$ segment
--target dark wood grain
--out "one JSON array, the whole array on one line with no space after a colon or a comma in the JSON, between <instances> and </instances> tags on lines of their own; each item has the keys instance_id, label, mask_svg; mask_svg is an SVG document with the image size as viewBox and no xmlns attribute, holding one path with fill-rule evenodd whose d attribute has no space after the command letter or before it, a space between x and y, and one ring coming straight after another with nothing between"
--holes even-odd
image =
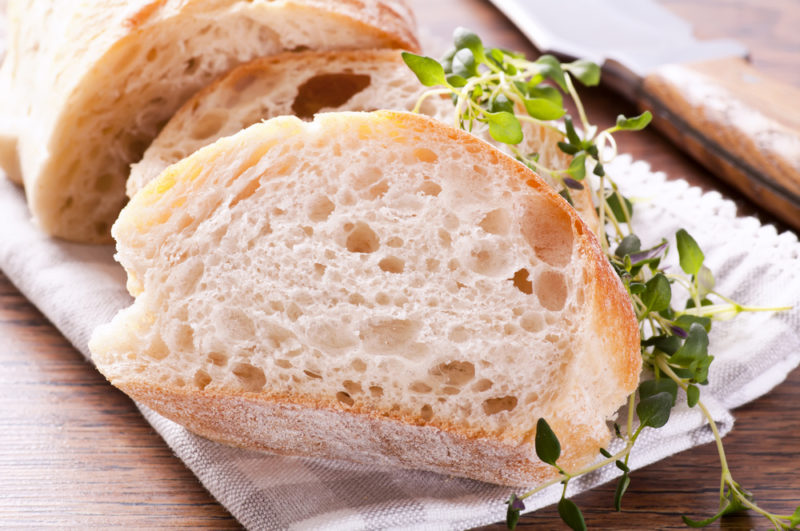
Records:
<instances>
[{"instance_id":1,"label":"dark wood grain","mask_svg":"<svg viewBox=\"0 0 800 531\"><path fill-rule=\"evenodd\" d=\"M235 528L239 525L218 505L139 414L128 398L114 390L0 273L0 526L35 528L47 526L78 528L90 526L152 528L178 527ZM772 393L736 411L737 424L725 442L734 473L743 484L755 491L762 505L775 511L791 512L800 501L800 371L796 371ZM660 529L683 528L678 515L687 512L695 516L711 515L716 506L719 471L715 447L707 444L636 472L621 514L612 511L613 486L602 487L576 497L591 527L603 529ZM780 80L800 88L800 6L793 0L663 0L668 7L697 25L701 37L736 37L750 47L754 66ZM533 53L532 48L503 16L484 0L410 0L425 31L446 39L457 24L472 27L488 42ZM755 213L767 222L775 221L702 169L653 130L639 134L619 135L620 149L677 179L682 177L706 189L716 189L735 199L744 213ZM612 123L618 113L635 114L635 107L604 87L582 91L592 121L604 125ZM552 507L522 518L521 528L563 529ZM767 528L762 519L739 515L715 526L727 529Z\"/></svg>"}]
</instances>

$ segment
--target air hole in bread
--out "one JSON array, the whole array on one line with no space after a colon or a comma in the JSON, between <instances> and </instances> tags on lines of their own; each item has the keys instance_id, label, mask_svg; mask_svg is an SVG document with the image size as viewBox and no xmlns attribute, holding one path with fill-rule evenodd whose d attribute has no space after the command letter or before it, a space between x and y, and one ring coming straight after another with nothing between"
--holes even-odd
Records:
<instances>
[{"instance_id":1,"label":"air hole in bread","mask_svg":"<svg viewBox=\"0 0 800 531\"><path fill-rule=\"evenodd\" d=\"M532 294L533 287L532 283L529 279L529 274L528 270L523 268L515 272L515 273L512 279L514 286L520 291L528 295Z\"/></svg>"},{"instance_id":2,"label":"air hole in bread","mask_svg":"<svg viewBox=\"0 0 800 531\"><path fill-rule=\"evenodd\" d=\"M366 301L364 297L361 294L355 293L348 295L348 301L350 304L357 305L361 305L365 303Z\"/></svg>"},{"instance_id":3,"label":"air hole in bread","mask_svg":"<svg viewBox=\"0 0 800 531\"><path fill-rule=\"evenodd\" d=\"M348 394L353 395L362 393L362 387L360 383L350 380L344 380L343 385Z\"/></svg>"},{"instance_id":4,"label":"air hole in bread","mask_svg":"<svg viewBox=\"0 0 800 531\"><path fill-rule=\"evenodd\" d=\"M405 319L376 319L370 321L363 326L360 335L366 351L377 354L406 354L407 349L415 339L421 327L421 322Z\"/></svg>"},{"instance_id":5,"label":"air hole in bread","mask_svg":"<svg viewBox=\"0 0 800 531\"><path fill-rule=\"evenodd\" d=\"M193 378L194 385L199 389L202 390L210 383L211 383L212 379L208 373L202 369L198 369Z\"/></svg>"},{"instance_id":6,"label":"air hole in bread","mask_svg":"<svg viewBox=\"0 0 800 531\"><path fill-rule=\"evenodd\" d=\"M385 306L391 304L391 297L387 294L383 292L380 292L376 294L375 298L375 302L380 305L384 305Z\"/></svg>"},{"instance_id":7,"label":"air hole in bread","mask_svg":"<svg viewBox=\"0 0 800 531\"><path fill-rule=\"evenodd\" d=\"M232 200L229 207L234 207L240 202L244 200L249 198L255 194L260 187L261 184L260 179L257 178L250 181Z\"/></svg>"},{"instance_id":8,"label":"air hole in bread","mask_svg":"<svg viewBox=\"0 0 800 531\"><path fill-rule=\"evenodd\" d=\"M222 367L226 366L228 362L228 356L224 354L216 352L213 352L208 354L207 358L212 364L217 366Z\"/></svg>"},{"instance_id":9,"label":"air hole in bread","mask_svg":"<svg viewBox=\"0 0 800 531\"><path fill-rule=\"evenodd\" d=\"M520 320L520 326L525 330L532 333L536 333L539 332L545 328L546 324L545 318L541 313L529 312L523 315Z\"/></svg>"},{"instance_id":10,"label":"air hole in bread","mask_svg":"<svg viewBox=\"0 0 800 531\"><path fill-rule=\"evenodd\" d=\"M460 267L460 263L456 258L452 259L448 262L448 269L451 271L457 271Z\"/></svg>"},{"instance_id":11,"label":"air hole in bread","mask_svg":"<svg viewBox=\"0 0 800 531\"><path fill-rule=\"evenodd\" d=\"M288 306L286 310L286 315L292 322L296 322L299 317L303 315L303 311L298 305L293 302L291 302Z\"/></svg>"},{"instance_id":12,"label":"air hole in bread","mask_svg":"<svg viewBox=\"0 0 800 531\"><path fill-rule=\"evenodd\" d=\"M405 262L401 259L393 256L389 256L380 260L379 265L380 269L386 272L398 274L404 272Z\"/></svg>"},{"instance_id":13,"label":"air hole in bread","mask_svg":"<svg viewBox=\"0 0 800 531\"><path fill-rule=\"evenodd\" d=\"M290 360L282 359L276 359L274 364L283 369L292 369L294 366Z\"/></svg>"},{"instance_id":14,"label":"air hole in bread","mask_svg":"<svg viewBox=\"0 0 800 531\"><path fill-rule=\"evenodd\" d=\"M366 371L368 366L367 365L364 361L358 358L357 358L352 361L351 366L352 368L358 372L362 373Z\"/></svg>"},{"instance_id":15,"label":"air hole in bread","mask_svg":"<svg viewBox=\"0 0 800 531\"><path fill-rule=\"evenodd\" d=\"M389 190L389 186L387 182L383 180L371 187L368 192L365 196L367 199L374 200L378 199L384 196Z\"/></svg>"},{"instance_id":16,"label":"air hole in bread","mask_svg":"<svg viewBox=\"0 0 800 531\"><path fill-rule=\"evenodd\" d=\"M380 386L369 386L369 391L372 396L372 397L377 398L383 396L384 391L382 387Z\"/></svg>"},{"instance_id":17,"label":"air hole in bread","mask_svg":"<svg viewBox=\"0 0 800 531\"><path fill-rule=\"evenodd\" d=\"M317 372L310 370L307 369L303 371L305 375L312 379L323 379L322 375Z\"/></svg>"},{"instance_id":18,"label":"air hole in bread","mask_svg":"<svg viewBox=\"0 0 800 531\"><path fill-rule=\"evenodd\" d=\"M414 157L421 162L431 163L435 163L438 159L438 155L430 149L426 148L417 148L413 150Z\"/></svg>"},{"instance_id":19,"label":"air hole in bread","mask_svg":"<svg viewBox=\"0 0 800 531\"><path fill-rule=\"evenodd\" d=\"M266 382L266 378L263 370L248 363L244 363L240 362L233 366L232 372L235 375L245 391L252 392L260 391L264 386Z\"/></svg>"},{"instance_id":20,"label":"air hole in bread","mask_svg":"<svg viewBox=\"0 0 800 531\"><path fill-rule=\"evenodd\" d=\"M476 392L483 392L489 390L493 385L492 381L486 378L479 380L472 386L472 390Z\"/></svg>"},{"instance_id":21,"label":"air hole in bread","mask_svg":"<svg viewBox=\"0 0 800 531\"><path fill-rule=\"evenodd\" d=\"M569 214L555 203L550 202L542 197L535 197L532 201L532 205L524 215L521 224L521 232L541 260L554 267L562 267L568 264L572 256L573 240L572 222Z\"/></svg>"},{"instance_id":22,"label":"air hole in bread","mask_svg":"<svg viewBox=\"0 0 800 531\"><path fill-rule=\"evenodd\" d=\"M189 76L193 75L197 70L200 65L200 61L196 57L192 57L185 61L184 66L184 75Z\"/></svg>"},{"instance_id":23,"label":"air hole in bread","mask_svg":"<svg viewBox=\"0 0 800 531\"><path fill-rule=\"evenodd\" d=\"M416 393L425 394L432 392L432 387L425 383L420 381L417 381L412 383L409 387L411 391Z\"/></svg>"},{"instance_id":24,"label":"air hole in bread","mask_svg":"<svg viewBox=\"0 0 800 531\"><path fill-rule=\"evenodd\" d=\"M293 114L303 119L309 119L322 109L342 106L355 95L367 88L372 83L369 75L349 73L328 73L315 76L307 80L298 88L298 92L291 106Z\"/></svg>"},{"instance_id":25,"label":"air hole in bread","mask_svg":"<svg viewBox=\"0 0 800 531\"><path fill-rule=\"evenodd\" d=\"M346 243L346 247L350 252L359 253L373 253L380 247L379 239L376 233L365 222L359 222L354 225L347 238Z\"/></svg>"},{"instance_id":26,"label":"air hole in bread","mask_svg":"<svg viewBox=\"0 0 800 531\"><path fill-rule=\"evenodd\" d=\"M399 248L403 246L404 242L401 238L394 236L388 239L386 243L387 246L395 248Z\"/></svg>"},{"instance_id":27,"label":"air hole in bread","mask_svg":"<svg viewBox=\"0 0 800 531\"><path fill-rule=\"evenodd\" d=\"M553 271L545 271L538 276L536 280L536 292L542 306L547 309L553 311L558 311L563 309L566 301L567 293L567 287L564 275L559 272Z\"/></svg>"},{"instance_id":28,"label":"air hole in bread","mask_svg":"<svg viewBox=\"0 0 800 531\"><path fill-rule=\"evenodd\" d=\"M438 184L429 180L425 180L420 187L419 190L423 195L433 196L437 196L442 192L442 187Z\"/></svg>"},{"instance_id":29,"label":"air hole in bread","mask_svg":"<svg viewBox=\"0 0 800 531\"><path fill-rule=\"evenodd\" d=\"M361 169L354 173L351 179L351 188L357 191L361 191L372 186L382 179L384 175L383 170L375 166L368 166L362 169Z\"/></svg>"},{"instance_id":30,"label":"air hole in bread","mask_svg":"<svg viewBox=\"0 0 800 531\"><path fill-rule=\"evenodd\" d=\"M349 407L353 406L354 402L353 398L349 394L345 392L337 392L336 397L339 402Z\"/></svg>"},{"instance_id":31,"label":"air hole in bread","mask_svg":"<svg viewBox=\"0 0 800 531\"><path fill-rule=\"evenodd\" d=\"M158 50L154 47L149 50L145 56L147 61L150 62L154 61L157 58L158 54Z\"/></svg>"},{"instance_id":32,"label":"air hole in bread","mask_svg":"<svg viewBox=\"0 0 800 531\"><path fill-rule=\"evenodd\" d=\"M443 229L439 229L438 234L441 244L446 247L450 246L452 242L452 238L450 234L447 230Z\"/></svg>"},{"instance_id":33,"label":"air hole in bread","mask_svg":"<svg viewBox=\"0 0 800 531\"><path fill-rule=\"evenodd\" d=\"M438 394L442 394L450 396L455 395L460 393L460 388L451 386L444 386Z\"/></svg>"},{"instance_id":34,"label":"air hole in bread","mask_svg":"<svg viewBox=\"0 0 800 531\"><path fill-rule=\"evenodd\" d=\"M319 195L312 198L307 205L307 214L309 219L313 222L317 223L325 221L335 209L335 204L327 196Z\"/></svg>"},{"instance_id":35,"label":"air hole in bread","mask_svg":"<svg viewBox=\"0 0 800 531\"><path fill-rule=\"evenodd\" d=\"M433 410L432 405L426 404L422 406L420 412L420 416L422 420L426 422L431 420L433 416Z\"/></svg>"},{"instance_id":36,"label":"air hole in bread","mask_svg":"<svg viewBox=\"0 0 800 531\"><path fill-rule=\"evenodd\" d=\"M488 415L494 415L506 411L511 411L516 407L518 400L516 396L505 396L503 397L491 398L484 401L483 406L484 412Z\"/></svg>"},{"instance_id":37,"label":"air hole in bread","mask_svg":"<svg viewBox=\"0 0 800 531\"><path fill-rule=\"evenodd\" d=\"M495 277L503 274L506 269L508 262L507 244L503 242L498 242L487 240L476 243L465 258L467 267L475 272L485 276Z\"/></svg>"},{"instance_id":38,"label":"air hole in bread","mask_svg":"<svg viewBox=\"0 0 800 531\"><path fill-rule=\"evenodd\" d=\"M313 267L314 269L314 273L317 278L321 278L323 277L326 270L326 266L322 264L316 263L315 263Z\"/></svg>"},{"instance_id":39,"label":"air hole in bread","mask_svg":"<svg viewBox=\"0 0 800 531\"><path fill-rule=\"evenodd\" d=\"M450 385L460 386L464 385L473 379L475 375L475 368L473 363L466 361L451 361L453 362L439 364L429 370L430 374L444 380L444 382Z\"/></svg>"},{"instance_id":40,"label":"air hole in bread","mask_svg":"<svg viewBox=\"0 0 800 531\"><path fill-rule=\"evenodd\" d=\"M507 210L503 209L495 209L487 214L478 225L488 233L498 235L504 235L508 233L511 225L511 219Z\"/></svg>"},{"instance_id":41,"label":"air hole in bread","mask_svg":"<svg viewBox=\"0 0 800 531\"><path fill-rule=\"evenodd\" d=\"M214 109L195 119L190 134L193 139L198 140L204 140L218 133L228 119L228 115L224 110Z\"/></svg>"}]
</instances>

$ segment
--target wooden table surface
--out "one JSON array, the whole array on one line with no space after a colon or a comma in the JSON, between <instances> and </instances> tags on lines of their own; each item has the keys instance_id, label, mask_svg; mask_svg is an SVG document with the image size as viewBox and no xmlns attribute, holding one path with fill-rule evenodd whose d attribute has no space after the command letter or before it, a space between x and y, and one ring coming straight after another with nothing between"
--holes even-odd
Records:
<instances>
[{"instance_id":1,"label":"wooden table surface","mask_svg":"<svg viewBox=\"0 0 800 531\"><path fill-rule=\"evenodd\" d=\"M100 375L0 273L0 526L21 527L179 527L238 528L237 522L206 491L139 414L129 399L108 385ZM800 371L794 371L786 381L766 396L737 410L735 429L724 439L734 476L772 512L791 513L800 501ZM687 513L696 517L714 514L717 502L719 468L714 445L703 446L635 472L621 513L613 512L613 484L575 497L591 528L652 529L683 528L678 515ZM700 37L734 37L749 46L754 65L781 81L800 87L800 3L794 0L662 0L665 5L694 24ZM490 44L533 52L522 36L485 0L411 0L422 28L446 39L457 25L472 27ZM755 213L768 223L771 217L749 205L652 131L619 136L621 150L649 162L655 169L734 198L744 212ZM602 125L611 123L617 113L634 114L632 106L602 87L583 91L590 119ZM562 528L554 508L523 517L521 527ZM729 529L766 528L765 521L748 515L731 517L714 526Z\"/></svg>"}]
</instances>

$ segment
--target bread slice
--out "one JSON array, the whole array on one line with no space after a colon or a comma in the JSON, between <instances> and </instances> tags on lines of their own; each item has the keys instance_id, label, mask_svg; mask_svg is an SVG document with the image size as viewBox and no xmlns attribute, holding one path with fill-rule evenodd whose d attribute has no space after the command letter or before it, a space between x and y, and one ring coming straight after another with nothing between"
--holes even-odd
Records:
<instances>
[{"instance_id":1,"label":"bread slice","mask_svg":"<svg viewBox=\"0 0 800 531\"><path fill-rule=\"evenodd\" d=\"M509 485L535 484L554 472L535 458L533 440L537 418L546 418L563 443L562 467L571 470L593 459L610 438L606 421L636 387L641 363L637 323L629 299L594 237L574 210L531 171L476 137L420 115L380 111L373 113L328 113L306 123L294 117L279 117L220 140L167 169L132 199L112 229L135 302L94 333L90 347L96 367L115 385L134 398L204 437L245 448L417 468Z\"/></svg>"},{"instance_id":2,"label":"bread slice","mask_svg":"<svg viewBox=\"0 0 800 531\"><path fill-rule=\"evenodd\" d=\"M384 50L289 53L255 60L234 69L196 94L175 113L147 150L140 162L132 166L126 189L130 197L161 173L165 168L218 139L235 133L262 120L285 115L295 115L308 120L317 112L333 111L412 110L426 89L403 62L399 50ZM547 167L567 168L571 159L556 146L564 136L554 129L525 122L525 142L520 148L524 153L536 152L540 154L540 162ZM426 99L420 111L449 124L454 122L454 108L449 96ZM598 224L590 192L571 191L575 207L595 233ZM480 137L493 142L485 131Z\"/></svg>"},{"instance_id":3,"label":"bread slice","mask_svg":"<svg viewBox=\"0 0 800 531\"><path fill-rule=\"evenodd\" d=\"M166 121L192 94L232 67L261 56L299 49L417 48L412 14L401 0L161 0L110 1L9 0L9 51L2 70L0 86L10 86L0 97L8 100L2 106L20 114L8 123L18 124L15 137L6 137L0 155L16 148L31 212L44 231L76 242L110 242L109 229L125 202L125 184L131 163L136 162ZM12 169L16 159L5 162Z\"/></svg>"}]
</instances>

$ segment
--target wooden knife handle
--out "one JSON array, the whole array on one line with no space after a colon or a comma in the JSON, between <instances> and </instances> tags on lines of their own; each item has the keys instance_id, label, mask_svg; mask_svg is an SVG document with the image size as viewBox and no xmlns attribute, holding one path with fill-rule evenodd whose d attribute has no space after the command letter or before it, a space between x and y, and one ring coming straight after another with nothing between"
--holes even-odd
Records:
<instances>
[{"instance_id":1,"label":"wooden knife handle","mask_svg":"<svg viewBox=\"0 0 800 531\"><path fill-rule=\"evenodd\" d=\"M655 113L653 124L681 148L685 150L715 174L732 184L764 209L800 231L800 89L779 83L761 74L741 58L731 58L687 64L663 66L646 77L641 84L637 99L640 106Z\"/></svg>"}]
</instances>

